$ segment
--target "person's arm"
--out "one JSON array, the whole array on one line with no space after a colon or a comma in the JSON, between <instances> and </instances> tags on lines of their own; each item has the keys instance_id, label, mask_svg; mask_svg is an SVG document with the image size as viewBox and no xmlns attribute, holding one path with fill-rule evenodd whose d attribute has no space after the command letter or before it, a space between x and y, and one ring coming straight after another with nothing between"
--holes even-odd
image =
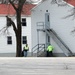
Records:
<instances>
[{"instance_id":1,"label":"person's arm","mask_svg":"<svg viewBox=\"0 0 75 75\"><path fill-rule=\"evenodd\" d=\"M23 52L25 49L25 47L23 47Z\"/></svg>"},{"instance_id":2,"label":"person's arm","mask_svg":"<svg viewBox=\"0 0 75 75\"><path fill-rule=\"evenodd\" d=\"M29 52L29 48L28 46L28 50Z\"/></svg>"},{"instance_id":3,"label":"person's arm","mask_svg":"<svg viewBox=\"0 0 75 75\"><path fill-rule=\"evenodd\" d=\"M54 51L54 47L52 45L52 47Z\"/></svg>"}]
</instances>

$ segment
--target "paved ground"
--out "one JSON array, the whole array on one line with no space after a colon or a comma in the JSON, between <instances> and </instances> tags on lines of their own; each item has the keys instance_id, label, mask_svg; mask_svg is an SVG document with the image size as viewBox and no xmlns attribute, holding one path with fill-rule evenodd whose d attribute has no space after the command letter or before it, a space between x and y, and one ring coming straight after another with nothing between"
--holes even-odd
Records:
<instances>
[{"instance_id":1,"label":"paved ground","mask_svg":"<svg viewBox=\"0 0 75 75\"><path fill-rule=\"evenodd\" d=\"M38 57L37 59L37 57L35 58L26 57L28 58L21 57L21 58L12 57L6 58L8 57L1 57L0 60L0 75L75 75L75 58L73 57L66 57L68 58L64 57L66 58L61 57L63 58L58 57L52 58L47 58L45 57L46 58L41 57L43 58Z\"/></svg>"}]
</instances>

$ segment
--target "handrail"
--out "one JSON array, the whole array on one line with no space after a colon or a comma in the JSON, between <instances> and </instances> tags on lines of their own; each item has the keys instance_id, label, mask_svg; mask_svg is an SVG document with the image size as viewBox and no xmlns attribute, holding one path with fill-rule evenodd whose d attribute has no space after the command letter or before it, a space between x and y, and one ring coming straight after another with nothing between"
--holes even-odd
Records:
<instances>
[{"instance_id":1,"label":"handrail","mask_svg":"<svg viewBox=\"0 0 75 75\"><path fill-rule=\"evenodd\" d=\"M45 22L37 22L37 31L39 29L40 30L45 28L44 23Z\"/></svg>"},{"instance_id":2,"label":"handrail","mask_svg":"<svg viewBox=\"0 0 75 75\"><path fill-rule=\"evenodd\" d=\"M69 54L67 52L69 52L71 54L71 56L73 56L73 54L72 52L69 48L57 34L53 29L50 29L50 27L48 25L44 25L44 23L43 22L39 22L37 23L37 28L40 28L36 30L44 30L49 35L52 34L52 36L51 37L53 37L54 40L56 40L56 43L59 45L60 48L61 48L65 55L68 56ZM60 47L60 44L62 44L62 47ZM64 49L66 49L66 53ZM39 25L39 23L41 24ZM49 30L50 32L48 32ZM63 49L63 48L65 48Z\"/></svg>"},{"instance_id":3,"label":"handrail","mask_svg":"<svg viewBox=\"0 0 75 75\"><path fill-rule=\"evenodd\" d=\"M37 56L38 56L42 55L40 54L42 50L45 51L45 44L39 44L38 47L39 50L37 50Z\"/></svg>"},{"instance_id":4,"label":"handrail","mask_svg":"<svg viewBox=\"0 0 75 75\"><path fill-rule=\"evenodd\" d=\"M45 51L45 44L39 44L35 45L32 49L31 56L33 56L33 54L35 51L38 57L41 50L42 52L43 48Z\"/></svg>"},{"instance_id":5,"label":"handrail","mask_svg":"<svg viewBox=\"0 0 75 75\"><path fill-rule=\"evenodd\" d=\"M50 33L54 35L56 38L57 36L57 38L63 46L71 55L72 57L73 55L72 51L68 48L68 47L62 40L56 33L53 29L46 29L46 33L48 30L49 34L50 34ZM63 51L66 56L68 56L68 54ZM61 46L60 48L62 48ZM58 43L58 45L59 45L59 44Z\"/></svg>"},{"instance_id":6,"label":"handrail","mask_svg":"<svg viewBox=\"0 0 75 75\"><path fill-rule=\"evenodd\" d=\"M37 46L38 46L38 44L36 45L31 49L31 56L33 56L33 52L37 50ZM35 48L35 49L34 48ZM33 50L34 49L34 50Z\"/></svg>"},{"instance_id":7,"label":"handrail","mask_svg":"<svg viewBox=\"0 0 75 75\"><path fill-rule=\"evenodd\" d=\"M63 42L61 38L59 38L59 37L56 33L53 29L50 29L50 31L52 31L56 36L57 38L58 36L58 38L65 47L66 48L67 48L70 53L73 54L72 52L67 45Z\"/></svg>"},{"instance_id":8,"label":"handrail","mask_svg":"<svg viewBox=\"0 0 75 75\"><path fill-rule=\"evenodd\" d=\"M73 54L71 50L69 48L63 41L52 28L51 30L50 28L47 24L45 28L46 33L47 31L51 31L49 33L49 36L51 32L56 38L57 36L57 38L60 42L68 51L68 53L69 51L72 57L73 55ZM66 56L68 56L67 53L66 53L63 51ZM60 46L60 48L61 48L61 47Z\"/></svg>"},{"instance_id":9,"label":"handrail","mask_svg":"<svg viewBox=\"0 0 75 75\"><path fill-rule=\"evenodd\" d=\"M37 47L38 44L36 45L32 48L32 50L36 47Z\"/></svg>"}]
</instances>

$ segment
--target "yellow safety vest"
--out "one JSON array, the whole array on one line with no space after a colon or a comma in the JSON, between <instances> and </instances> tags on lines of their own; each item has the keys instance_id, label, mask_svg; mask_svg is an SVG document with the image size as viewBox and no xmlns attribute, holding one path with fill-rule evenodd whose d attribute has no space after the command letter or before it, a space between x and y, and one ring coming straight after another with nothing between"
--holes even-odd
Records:
<instances>
[{"instance_id":1,"label":"yellow safety vest","mask_svg":"<svg viewBox=\"0 0 75 75\"><path fill-rule=\"evenodd\" d=\"M48 46L47 51L50 51L48 52L53 51L53 46L49 45L51 46Z\"/></svg>"},{"instance_id":2,"label":"yellow safety vest","mask_svg":"<svg viewBox=\"0 0 75 75\"><path fill-rule=\"evenodd\" d=\"M25 46L25 50L28 50L30 48L27 46Z\"/></svg>"}]
</instances>

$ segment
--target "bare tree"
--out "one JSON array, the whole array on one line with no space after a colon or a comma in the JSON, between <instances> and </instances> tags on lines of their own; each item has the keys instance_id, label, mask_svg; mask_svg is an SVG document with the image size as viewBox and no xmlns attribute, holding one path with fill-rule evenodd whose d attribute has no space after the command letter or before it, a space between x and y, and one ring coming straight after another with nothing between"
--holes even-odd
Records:
<instances>
[{"instance_id":1,"label":"bare tree","mask_svg":"<svg viewBox=\"0 0 75 75\"><path fill-rule=\"evenodd\" d=\"M14 3L15 0L9 0L9 3L12 5L16 12L16 16L17 24L17 28L15 24L11 19L12 18L10 18L7 16L6 16L8 24L7 27L8 25L8 27L12 25L13 29L15 33L16 39L16 47L17 45L16 50L16 57L20 57L21 56L22 46L21 41L22 33L21 35L22 30L21 21L21 13L24 3L25 5L26 0L18 0L18 3L16 7Z\"/></svg>"},{"instance_id":2,"label":"bare tree","mask_svg":"<svg viewBox=\"0 0 75 75\"><path fill-rule=\"evenodd\" d=\"M21 57L22 56L22 43L21 42L22 42L21 36L22 37L22 34L21 33L22 33L22 26L21 26L21 12L22 12L23 6L23 5L28 3L38 2L34 0L0 0L0 2L1 4L11 4L16 12L16 21L18 22L15 24L15 22L9 16L6 16L7 19L7 26L3 28L4 29L4 33L11 25L13 28L16 37L16 57ZM17 5L15 5L15 2ZM16 25L17 24L17 26ZM39 0L38 0L39 1Z\"/></svg>"},{"instance_id":3,"label":"bare tree","mask_svg":"<svg viewBox=\"0 0 75 75\"><path fill-rule=\"evenodd\" d=\"M59 6L64 6L68 5L68 3L72 0L52 0L51 3L53 4L57 4ZM75 6L72 6L74 7L70 10L71 14L65 16L64 19L71 17L73 17L74 20L75 18ZM71 33L75 33L75 27L74 30L71 31Z\"/></svg>"},{"instance_id":4,"label":"bare tree","mask_svg":"<svg viewBox=\"0 0 75 75\"><path fill-rule=\"evenodd\" d=\"M68 4L68 2L72 1L70 0L52 0L51 3L53 4L57 4L59 6L67 6ZM72 10L71 8L71 12L70 10L71 14L67 15L65 18L71 17L71 16L75 17L75 5Z\"/></svg>"}]
</instances>

